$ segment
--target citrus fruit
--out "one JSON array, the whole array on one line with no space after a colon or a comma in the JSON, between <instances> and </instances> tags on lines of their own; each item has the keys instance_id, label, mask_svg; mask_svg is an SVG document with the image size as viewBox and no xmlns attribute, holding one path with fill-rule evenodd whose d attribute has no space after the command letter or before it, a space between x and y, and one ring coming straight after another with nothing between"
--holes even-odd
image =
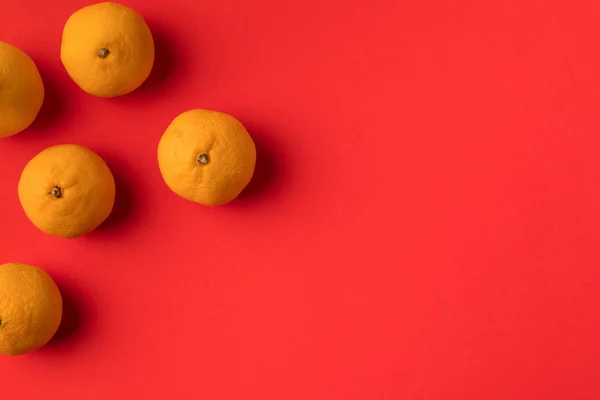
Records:
<instances>
[{"instance_id":1,"label":"citrus fruit","mask_svg":"<svg viewBox=\"0 0 600 400\"><path fill-rule=\"evenodd\" d=\"M191 110L178 115L171 123L161 138L158 148L158 163L163 178L172 191L185 199L208 206L221 205L234 200L251 180L254 171L256 159L256 149L253 140L241 122L229 115L215 111L203 110Z\"/></svg>"},{"instance_id":2,"label":"citrus fruit","mask_svg":"<svg viewBox=\"0 0 600 400\"><path fill-rule=\"evenodd\" d=\"M9 355L20 355L44 346L55 334L60 324L62 316L62 298L59 290L50 276L39 268L29 265L16 263L0 264L0 354Z\"/></svg>"},{"instance_id":3,"label":"citrus fruit","mask_svg":"<svg viewBox=\"0 0 600 400\"><path fill-rule=\"evenodd\" d=\"M44 150L29 161L22 172L18 187L18 193L21 204L27 216L35 226L42 231L51 235L68 238L74 238L94 230L110 215L114 204L115 194L115 183L112 173L102 158L94 152L82 146L69 144L51 147Z\"/></svg>"},{"instance_id":4,"label":"citrus fruit","mask_svg":"<svg viewBox=\"0 0 600 400\"><path fill-rule=\"evenodd\" d=\"M81 89L90 94L101 97L113 97L126 94L138 88L150 74L154 61L154 44L151 32L141 15L132 9L116 3L104 2L84 7L72 14L65 24L62 37L61 60L69 75Z\"/></svg>"},{"instance_id":5,"label":"citrus fruit","mask_svg":"<svg viewBox=\"0 0 600 400\"><path fill-rule=\"evenodd\" d=\"M18 133L29 127L35 119L42 105L44 97L44 88L41 76L35 64L29 56L16 47L4 42L0 42L0 137L7 137Z\"/></svg>"}]
</instances>

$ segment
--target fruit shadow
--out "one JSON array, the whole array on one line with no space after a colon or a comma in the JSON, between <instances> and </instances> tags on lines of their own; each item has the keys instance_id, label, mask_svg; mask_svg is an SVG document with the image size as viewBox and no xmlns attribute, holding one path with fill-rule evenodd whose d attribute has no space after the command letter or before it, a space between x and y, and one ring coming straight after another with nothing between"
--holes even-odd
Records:
<instances>
[{"instance_id":1,"label":"fruit shadow","mask_svg":"<svg viewBox=\"0 0 600 400\"><path fill-rule=\"evenodd\" d=\"M84 317L82 296L75 287L66 280L56 276L53 277L61 293L63 301L63 311L62 320L58 330L47 346L50 349L54 347L60 347L63 343L67 342L71 343L75 340L81 339L83 333L84 333L87 320Z\"/></svg>"},{"instance_id":2,"label":"fruit shadow","mask_svg":"<svg viewBox=\"0 0 600 400\"><path fill-rule=\"evenodd\" d=\"M122 163L118 162L114 157L104 156L104 158L112 172L114 177L116 190L115 201L112 212L109 216L93 233L101 233L115 229L121 228L131 217L135 209L136 201L133 189L127 177L127 172Z\"/></svg>"},{"instance_id":3,"label":"fruit shadow","mask_svg":"<svg viewBox=\"0 0 600 400\"><path fill-rule=\"evenodd\" d=\"M177 36L174 32L173 28L158 21L149 20L148 24L152 32L155 50L155 58L151 73L144 83L136 90L127 96L131 98L142 96L146 96L151 92L165 88L169 83L173 79L178 75L181 75L184 64L181 60L180 54L184 54L177 47Z\"/></svg>"},{"instance_id":4,"label":"fruit shadow","mask_svg":"<svg viewBox=\"0 0 600 400\"><path fill-rule=\"evenodd\" d=\"M238 204L246 204L259 201L265 196L273 196L283 185L285 181L285 162L282 151L278 149L278 145L274 135L267 135L263 129L247 124L245 124L255 143L257 155L255 170L251 181L234 202Z\"/></svg>"},{"instance_id":5,"label":"fruit shadow","mask_svg":"<svg viewBox=\"0 0 600 400\"><path fill-rule=\"evenodd\" d=\"M44 84L44 99L40 110L36 118L27 131L32 133L41 132L47 133L47 129L53 125L57 124L63 113L66 108L65 99L60 95L65 92L60 88L61 86L58 82L54 73L43 63L37 63L38 68Z\"/></svg>"}]
</instances>

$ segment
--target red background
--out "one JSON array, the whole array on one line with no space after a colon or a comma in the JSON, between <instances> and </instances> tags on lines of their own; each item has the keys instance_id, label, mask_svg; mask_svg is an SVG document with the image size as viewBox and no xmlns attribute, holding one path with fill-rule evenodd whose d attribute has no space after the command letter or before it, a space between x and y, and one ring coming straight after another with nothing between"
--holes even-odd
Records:
<instances>
[{"instance_id":1,"label":"red background","mask_svg":"<svg viewBox=\"0 0 600 400\"><path fill-rule=\"evenodd\" d=\"M49 270L65 294L65 320L57 337L42 350L17 358L0 357L0 393L5 399L358 399L478 399L576 400L600 398L600 249L599 245L600 203L600 3L596 1L417 1L309 1L241 0L200 1L128 0L147 20L156 38L157 62L149 81L132 95L110 100L87 96L69 79L59 60L62 26L70 14L87 2L73 0L49 3L41 0L4 1L0 39L21 47L37 62L47 87L47 98L39 118L28 132L0 141L0 180L1 262L28 262ZM245 124L257 142L259 160L255 180L236 202L220 208L206 208L180 199L165 187L158 170L155 152L161 134L176 114L195 107L230 112ZM118 192L115 212L99 230L78 240L63 240L38 233L21 210L15 189L24 163L47 146L73 142L88 146L105 158L117 178Z\"/></svg>"}]
</instances>

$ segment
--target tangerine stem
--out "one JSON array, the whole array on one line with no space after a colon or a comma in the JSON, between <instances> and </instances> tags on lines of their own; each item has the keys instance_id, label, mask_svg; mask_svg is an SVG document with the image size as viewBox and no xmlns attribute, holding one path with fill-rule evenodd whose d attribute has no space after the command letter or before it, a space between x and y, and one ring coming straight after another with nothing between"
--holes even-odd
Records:
<instances>
[{"instance_id":1,"label":"tangerine stem","mask_svg":"<svg viewBox=\"0 0 600 400\"><path fill-rule=\"evenodd\" d=\"M57 199L62 197L62 191L60 187L56 186L51 190L50 194L55 198L57 198Z\"/></svg>"},{"instance_id":2,"label":"tangerine stem","mask_svg":"<svg viewBox=\"0 0 600 400\"><path fill-rule=\"evenodd\" d=\"M109 54L110 53L108 49L103 47L98 50L98 56L103 59L106 58Z\"/></svg>"},{"instance_id":3,"label":"tangerine stem","mask_svg":"<svg viewBox=\"0 0 600 400\"><path fill-rule=\"evenodd\" d=\"M206 154L200 154L197 159L198 163L203 164L207 164L209 162L208 155Z\"/></svg>"}]
</instances>

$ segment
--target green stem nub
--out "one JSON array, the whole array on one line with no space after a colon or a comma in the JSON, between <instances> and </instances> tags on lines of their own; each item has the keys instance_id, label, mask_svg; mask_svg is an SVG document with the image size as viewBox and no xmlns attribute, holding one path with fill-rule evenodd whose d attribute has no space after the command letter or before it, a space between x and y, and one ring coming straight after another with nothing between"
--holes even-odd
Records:
<instances>
[{"instance_id":1,"label":"green stem nub","mask_svg":"<svg viewBox=\"0 0 600 400\"><path fill-rule=\"evenodd\" d=\"M109 54L110 53L108 49L103 47L98 50L98 56L102 59L106 59Z\"/></svg>"},{"instance_id":2,"label":"green stem nub","mask_svg":"<svg viewBox=\"0 0 600 400\"><path fill-rule=\"evenodd\" d=\"M198 163L205 165L206 164L209 162L209 159L207 154L200 154L197 159Z\"/></svg>"},{"instance_id":3,"label":"green stem nub","mask_svg":"<svg viewBox=\"0 0 600 400\"><path fill-rule=\"evenodd\" d=\"M50 193L54 198L58 199L62 197L62 191L60 187L55 186L51 191Z\"/></svg>"}]
</instances>

